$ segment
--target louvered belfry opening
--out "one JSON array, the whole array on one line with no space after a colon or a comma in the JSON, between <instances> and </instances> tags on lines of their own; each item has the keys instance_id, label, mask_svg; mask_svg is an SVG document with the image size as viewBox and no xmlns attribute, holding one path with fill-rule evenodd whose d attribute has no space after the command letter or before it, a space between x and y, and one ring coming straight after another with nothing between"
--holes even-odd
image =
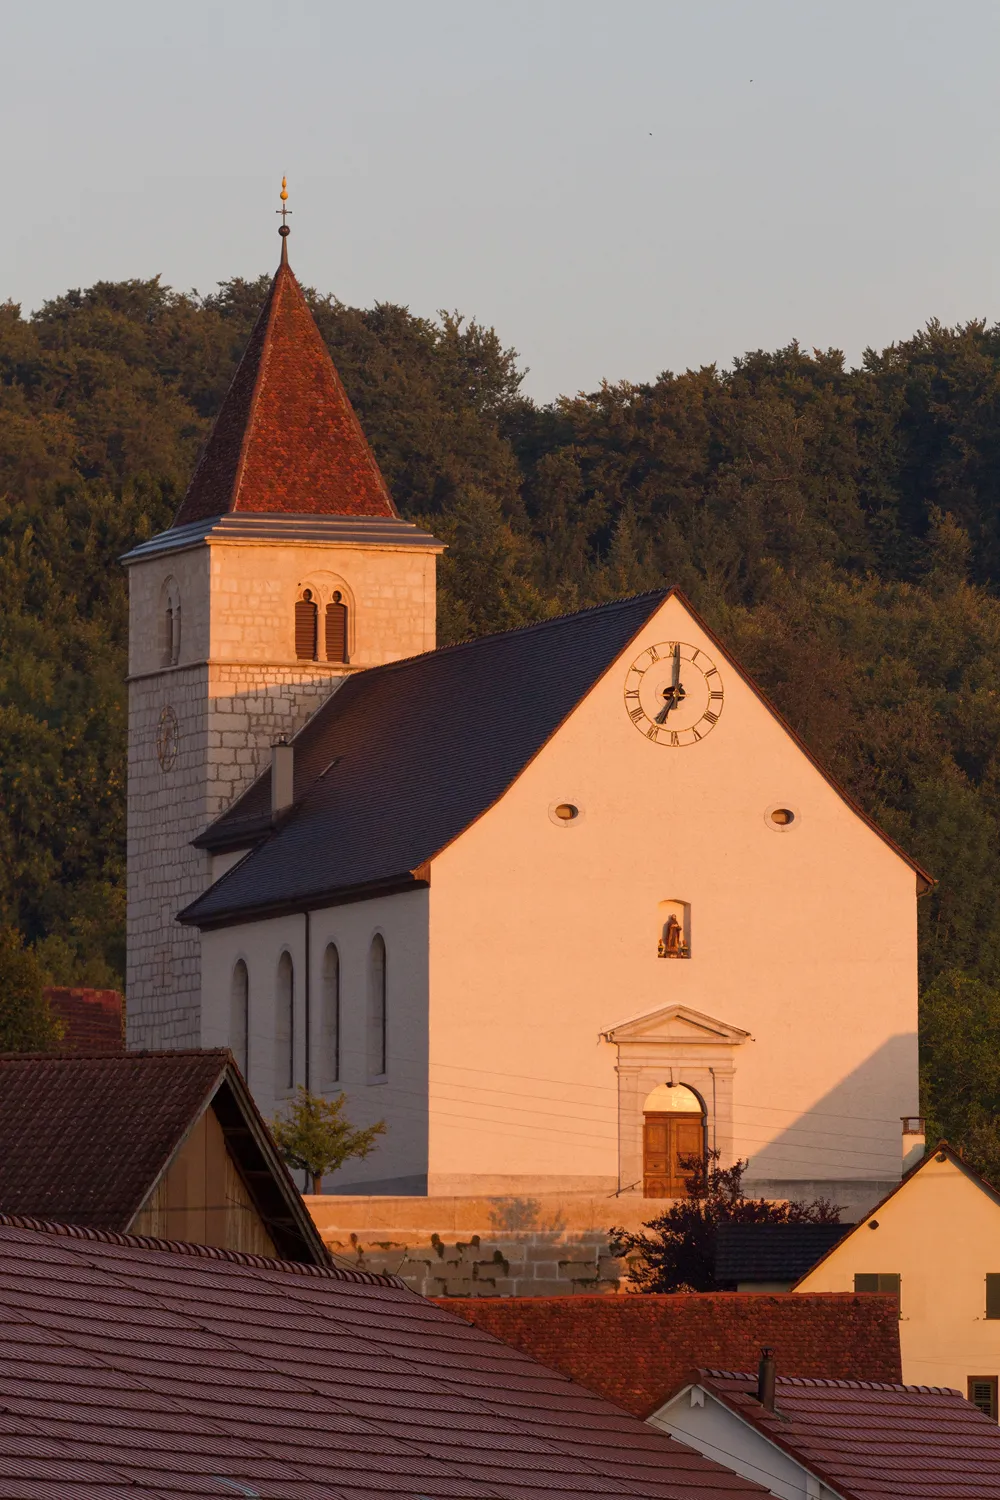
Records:
<instances>
[{"instance_id":1,"label":"louvered belfry opening","mask_svg":"<svg viewBox=\"0 0 1000 1500\"><path fill-rule=\"evenodd\" d=\"M326 608L325 627L325 639L327 661L347 663L348 659L348 610L339 591L334 593Z\"/></svg>"},{"instance_id":2,"label":"louvered belfry opening","mask_svg":"<svg viewBox=\"0 0 1000 1500\"><path fill-rule=\"evenodd\" d=\"M306 660L316 660L318 653L318 608L311 591L306 588L301 599L296 602L295 611L295 651L297 659Z\"/></svg>"}]
</instances>

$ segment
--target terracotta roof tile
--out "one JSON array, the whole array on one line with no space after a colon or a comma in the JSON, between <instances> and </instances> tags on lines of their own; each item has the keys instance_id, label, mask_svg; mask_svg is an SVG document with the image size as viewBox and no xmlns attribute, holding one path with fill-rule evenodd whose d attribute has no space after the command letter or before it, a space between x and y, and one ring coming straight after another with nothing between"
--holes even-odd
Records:
<instances>
[{"instance_id":1,"label":"terracotta roof tile","mask_svg":"<svg viewBox=\"0 0 1000 1500\"><path fill-rule=\"evenodd\" d=\"M63 1051L84 1055L104 1054L124 1050L123 1008L122 995L116 990L55 986L44 989L51 1014L62 1024L63 1032L61 1046Z\"/></svg>"},{"instance_id":2,"label":"terracotta roof tile","mask_svg":"<svg viewBox=\"0 0 1000 1500\"><path fill-rule=\"evenodd\" d=\"M61 1236L9 1222L0 1228L0 1496L31 1500L108 1500L112 1496L221 1497L240 1493L271 1500L561 1500L731 1500L764 1492L388 1279L279 1263L247 1266L245 1257L174 1252L80 1230Z\"/></svg>"},{"instance_id":3,"label":"terracotta roof tile","mask_svg":"<svg viewBox=\"0 0 1000 1500\"><path fill-rule=\"evenodd\" d=\"M881 1382L777 1378L775 1412L766 1411L756 1399L756 1375L722 1370L701 1370L696 1381L850 1500L1000 1500L1000 1427L952 1389Z\"/></svg>"},{"instance_id":4,"label":"terracotta roof tile","mask_svg":"<svg viewBox=\"0 0 1000 1500\"><path fill-rule=\"evenodd\" d=\"M284 260L276 272L271 289L173 524L177 527L231 512L395 517L396 511L359 422L294 275Z\"/></svg>"},{"instance_id":5,"label":"terracotta roof tile","mask_svg":"<svg viewBox=\"0 0 1000 1500\"><path fill-rule=\"evenodd\" d=\"M701 1293L697 1294L488 1299L442 1299L442 1305L550 1367L556 1369L640 1417L647 1417L661 1405L691 1368L708 1362L731 1368L755 1363L762 1345L774 1346L782 1368L789 1373L833 1377L859 1376L890 1381L901 1379L898 1308L895 1298L870 1294L775 1294Z\"/></svg>"}]
</instances>

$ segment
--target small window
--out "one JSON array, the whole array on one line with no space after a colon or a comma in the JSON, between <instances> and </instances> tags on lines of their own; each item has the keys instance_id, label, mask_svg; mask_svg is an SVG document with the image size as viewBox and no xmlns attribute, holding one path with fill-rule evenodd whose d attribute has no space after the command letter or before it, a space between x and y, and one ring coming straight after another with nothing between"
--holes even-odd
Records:
<instances>
[{"instance_id":1,"label":"small window","mask_svg":"<svg viewBox=\"0 0 1000 1500\"><path fill-rule=\"evenodd\" d=\"M311 589L305 589L295 606L295 650L296 658L302 660L316 660L318 652L318 608Z\"/></svg>"},{"instance_id":2,"label":"small window","mask_svg":"<svg viewBox=\"0 0 1000 1500\"><path fill-rule=\"evenodd\" d=\"M376 934L372 942L369 961L368 1030L368 1072L370 1077L381 1077L387 1073L387 983L386 945L381 935Z\"/></svg>"},{"instance_id":3,"label":"small window","mask_svg":"<svg viewBox=\"0 0 1000 1500\"><path fill-rule=\"evenodd\" d=\"M968 1400L984 1414L994 1421L998 1420L998 1376L969 1376L967 1384Z\"/></svg>"},{"instance_id":4,"label":"small window","mask_svg":"<svg viewBox=\"0 0 1000 1500\"><path fill-rule=\"evenodd\" d=\"M276 1035L275 1080L279 1091L290 1091L294 1086L294 974L291 956L286 950L279 959L276 992Z\"/></svg>"},{"instance_id":5,"label":"small window","mask_svg":"<svg viewBox=\"0 0 1000 1500\"><path fill-rule=\"evenodd\" d=\"M179 661L181 641L181 605L179 589L175 579L171 577L164 581L161 593L160 636L159 641L161 666L176 666Z\"/></svg>"},{"instance_id":6,"label":"small window","mask_svg":"<svg viewBox=\"0 0 1000 1500\"><path fill-rule=\"evenodd\" d=\"M325 622L325 643L327 660L333 662L348 663L348 609L341 592L335 591L326 609Z\"/></svg>"},{"instance_id":7,"label":"small window","mask_svg":"<svg viewBox=\"0 0 1000 1500\"><path fill-rule=\"evenodd\" d=\"M323 1084L327 1086L338 1083L340 1076L340 966L338 949L333 943L326 947L323 966L322 991L321 1046L322 1050L321 1073Z\"/></svg>"},{"instance_id":8,"label":"small window","mask_svg":"<svg viewBox=\"0 0 1000 1500\"><path fill-rule=\"evenodd\" d=\"M854 1277L854 1289L856 1293L878 1292L895 1295L898 1302L901 1291L901 1278L899 1273L856 1273Z\"/></svg>"},{"instance_id":9,"label":"small window","mask_svg":"<svg viewBox=\"0 0 1000 1500\"><path fill-rule=\"evenodd\" d=\"M246 963L241 959L235 964L231 984L230 1039L230 1048L245 1079L248 1069L248 1013L249 991L248 972Z\"/></svg>"}]
</instances>

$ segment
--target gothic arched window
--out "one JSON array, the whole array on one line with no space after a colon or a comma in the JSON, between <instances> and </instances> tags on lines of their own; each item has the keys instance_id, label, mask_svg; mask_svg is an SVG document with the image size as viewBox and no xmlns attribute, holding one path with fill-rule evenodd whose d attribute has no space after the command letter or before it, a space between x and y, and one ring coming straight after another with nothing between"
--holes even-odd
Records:
<instances>
[{"instance_id":1,"label":"gothic arched window","mask_svg":"<svg viewBox=\"0 0 1000 1500\"><path fill-rule=\"evenodd\" d=\"M295 605L295 653L298 660L316 660L318 653L318 607L315 601L312 590L307 588L303 590L302 595Z\"/></svg>"},{"instance_id":2,"label":"gothic arched window","mask_svg":"<svg viewBox=\"0 0 1000 1500\"><path fill-rule=\"evenodd\" d=\"M326 607L325 624L325 640L326 656L328 661L346 663L348 659L348 608L340 591L335 591Z\"/></svg>"},{"instance_id":3,"label":"gothic arched window","mask_svg":"<svg viewBox=\"0 0 1000 1500\"><path fill-rule=\"evenodd\" d=\"M321 1046L321 1077L324 1087L337 1083L340 1077L340 963L338 948L332 943L325 949L322 977Z\"/></svg>"},{"instance_id":4,"label":"gothic arched window","mask_svg":"<svg viewBox=\"0 0 1000 1500\"><path fill-rule=\"evenodd\" d=\"M387 976L386 947L383 937L377 933L372 941L369 958L368 1029L367 1048L369 1077L383 1077L387 1071Z\"/></svg>"},{"instance_id":5,"label":"gothic arched window","mask_svg":"<svg viewBox=\"0 0 1000 1500\"><path fill-rule=\"evenodd\" d=\"M278 1091L291 1090L294 1086L294 974L291 956L286 950L282 953L278 966L276 991L275 1064L275 1081Z\"/></svg>"},{"instance_id":6,"label":"gothic arched window","mask_svg":"<svg viewBox=\"0 0 1000 1500\"><path fill-rule=\"evenodd\" d=\"M249 984L247 964L240 958L234 968L231 983L230 1010L230 1048L242 1073L246 1077L248 1069L249 1001Z\"/></svg>"}]
</instances>

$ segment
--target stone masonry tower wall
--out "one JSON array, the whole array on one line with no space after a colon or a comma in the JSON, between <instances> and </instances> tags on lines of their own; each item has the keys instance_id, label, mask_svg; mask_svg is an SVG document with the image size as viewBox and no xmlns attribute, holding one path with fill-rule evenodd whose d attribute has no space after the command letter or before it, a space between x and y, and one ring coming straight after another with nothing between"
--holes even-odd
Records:
<instances>
[{"instance_id":1,"label":"stone masonry tower wall","mask_svg":"<svg viewBox=\"0 0 1000 1500\"><path fill-rule=\"evenodd\" d=\"M267 768L274 739L293 736L320 703L353 671L433 649L435 642L435 561L441 545L398 520L383 523L384 540L371 538L372 524L333 518L303 526L288 518L255 525L247 518L205 528L192 546L186 534L166 533L132 555L130 571L127 1014L129 1047L201 1046L200 935L175 923L175 915L223 871L190 842ZM338 592L348 608L348 661L302 660L295 655L295 604L308 588L317 607L322 658L324 608Z\"/></svg>"}]
</instances>

